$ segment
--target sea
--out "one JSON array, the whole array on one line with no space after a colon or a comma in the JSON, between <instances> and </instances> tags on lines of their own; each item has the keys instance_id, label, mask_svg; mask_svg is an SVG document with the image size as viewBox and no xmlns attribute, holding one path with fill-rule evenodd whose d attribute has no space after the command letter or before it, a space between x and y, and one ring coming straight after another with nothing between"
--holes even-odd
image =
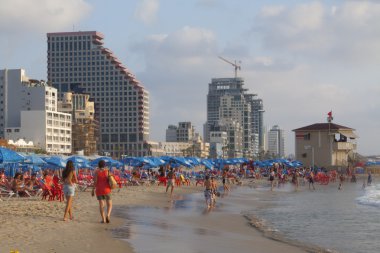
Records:
<instances>
[{"instance_id":1,"label":"sea","mask_svg":"<svg viewBox=\"0 0 380 253\"><path fill-rule=\"evenodd\" d=\"M253 252L250 242L250 232L246 229L258 231L265 237L301 248L308 252L326 252L357 253L380 252L380 241L378 235L380 228L380 184L373 183L369 186L363 187L363 182L353 183L346 182L339 191L337 182L326 185L315 184L316 190L309 190L307 184L300 187L297 192L291 184L276 188L271 193L268 185L251 183L245 186L232 187L231 191L227 192L217 199L216 207L212 209L206 209L203 194L199 193L176 197L168 208L158 208L140 207L123 209L122 214L126 221L124 226L115 232L115 236L123 239L130 243L136 252L148 253L153 252L175 252L194 253L209 252ZM239 225L242 229L234 229Z\"/></svg>"}]
</instances>

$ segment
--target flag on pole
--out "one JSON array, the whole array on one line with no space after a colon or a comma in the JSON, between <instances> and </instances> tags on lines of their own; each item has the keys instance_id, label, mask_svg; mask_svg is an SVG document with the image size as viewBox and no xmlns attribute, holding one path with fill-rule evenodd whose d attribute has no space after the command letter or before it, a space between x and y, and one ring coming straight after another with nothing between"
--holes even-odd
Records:
<instances>
[{"instance_id":1,"label":"flag on pole","mask_svg":"<svg viewBox=\"0 0 380 253\"><path fill-rule=\"evenodd\" d=\"M327 121L328 119L329 124L333 119L332 112L333 111L328 112L327 116L328 115Z\"/></svg>"}]
</instances>

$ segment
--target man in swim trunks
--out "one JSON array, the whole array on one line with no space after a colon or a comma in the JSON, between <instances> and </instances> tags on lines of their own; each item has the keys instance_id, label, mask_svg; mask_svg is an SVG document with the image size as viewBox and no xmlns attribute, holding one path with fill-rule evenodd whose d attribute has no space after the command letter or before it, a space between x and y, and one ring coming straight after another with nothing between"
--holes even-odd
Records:
<instances>
[{"instance_id":1,"label":"man in swim trunks","mask_svg":"<svg viewBox=\"0 0 380 253\"><path fill-rule=\"evenodd\" d=\"M167 175L168 183L167 181L166 194L168 191L169 187L171 187L171 191L170 196L172 196L174 188L175 180L175 175L173 169L174 168L170 168L170 169Z\"/></svg>"}]
</instances>

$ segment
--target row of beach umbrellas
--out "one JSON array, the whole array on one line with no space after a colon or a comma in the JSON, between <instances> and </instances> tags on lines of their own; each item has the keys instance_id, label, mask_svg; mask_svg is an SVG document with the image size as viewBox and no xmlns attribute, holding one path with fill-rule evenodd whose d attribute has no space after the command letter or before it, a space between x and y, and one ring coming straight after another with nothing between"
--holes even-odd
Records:
<instances>
[{"instance_id":1,"label":"row of beach umbrellas","mask_svg":"<svg viewBox=\"0 0 380 253\"><path fill-rule=\"evenodd\" d=\"M286 159L276 159L261 161L251 161L245 158L213 159L203 159L195 157L173 157L169 156L153 157L128 157L118 161L106 156L90 159L82 156L74 155L65 158L61 156L41 156L34 154L23 155L9 149L0 146L0 163L4 168L13 170L18 167L26 168L36 170L47 168L54 169L60 169L66 166L67 161L71 160L77 169L82 168L87 168L91 169L96 168L100 160L105 161L107 166L119 168L125 165L133 167L137 167L146 169L155 168L169 164L172 167L178 167L182 166L188 168L193 168L199 166L204 166L208 169L222 169L225 165L250 164L259 167L271 167L276 163L285 165L287 167L297 167L302 166L302 163L298 161L290 161Z\"/></svg>"}]
</instances>

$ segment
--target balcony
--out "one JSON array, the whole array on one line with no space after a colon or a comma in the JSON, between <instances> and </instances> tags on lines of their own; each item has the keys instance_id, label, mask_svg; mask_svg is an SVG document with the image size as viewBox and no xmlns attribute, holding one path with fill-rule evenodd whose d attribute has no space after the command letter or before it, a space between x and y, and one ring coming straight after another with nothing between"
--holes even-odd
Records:
<instances>
[{"instance_id":1,"label":"balcony","mask_svg":"<svg viewBox=\"0 0 380 253\"><path fill-rule=\"evenodd\" d=\"M347 150L345 151L354 150L356 149L356 144L349 142L334 142L333 145L333 149L336 150L340 151Z\"/></svg>"}]
</instances>

